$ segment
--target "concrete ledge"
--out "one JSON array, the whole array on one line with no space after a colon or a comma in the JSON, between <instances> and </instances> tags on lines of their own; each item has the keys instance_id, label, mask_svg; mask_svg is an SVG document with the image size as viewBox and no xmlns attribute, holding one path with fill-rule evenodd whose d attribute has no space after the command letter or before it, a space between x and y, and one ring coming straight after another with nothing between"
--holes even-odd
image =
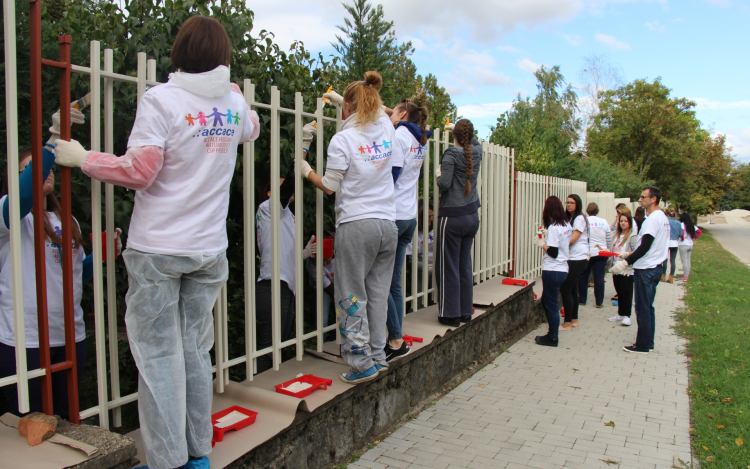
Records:
<instances>
[{"instance_id":1,"label":"concrete ledge","mask_svg":"<svg viewBox=\"0 0 750 469\"><path fill-rule=\"evenodd\" d=\"M542 322L544 315L540 306L534 301L532 284L521 289L468 324L437 338L429 345L390 365L389 370L374 380L354 387L311 412L298 411L292 425L265 443L257 447L227 466L233 468L330 468L332 464L345 462L351 453L365 446L400 422L407 414L415 412L439 396L448 392Z\"/></svg>"},{"instance_id":2,"label":"concrete ledge","mask_svg":"<svg viewBox=\"0 0 750 469\"><path fill-rule=\"evenodd\" d=\"M100 427L89 425L75 425L58 418L58 425L57 432L77 441L96 447L99 451L96 456L72 467L72 469L128 469L132 467L131 460L136 454L136 446L134 441L129 437L107 431Z\"/></svg>"}]
</instances>

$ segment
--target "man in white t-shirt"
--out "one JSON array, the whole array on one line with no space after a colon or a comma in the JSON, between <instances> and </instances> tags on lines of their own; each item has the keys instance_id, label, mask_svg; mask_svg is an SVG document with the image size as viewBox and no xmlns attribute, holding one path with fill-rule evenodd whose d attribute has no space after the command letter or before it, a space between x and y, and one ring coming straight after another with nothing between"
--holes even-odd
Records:
<instances>
[{"instance_id":1,"label":"man in white t-shirt","mask_svg":"<svg viewBox=\"0 0 750 469\"><path fill-rule=\"evenodd\" d=\"M667 257L669 249L670 230L668 218L658 206L661 196L660 190L652 185L644 189L639 200L647 215L638 234L638 246L633 253L622 252L619 257L626 259L616 263L610 271L614 274L620 274L631 264L634 268L635 310L638 323L638 329L636 341L632 346L625 346L624 350L629 352L646 354L654 348L655 324L655 310L653 306L656 290L662 274L661 265Z\"/></svg>"}]
</instances>

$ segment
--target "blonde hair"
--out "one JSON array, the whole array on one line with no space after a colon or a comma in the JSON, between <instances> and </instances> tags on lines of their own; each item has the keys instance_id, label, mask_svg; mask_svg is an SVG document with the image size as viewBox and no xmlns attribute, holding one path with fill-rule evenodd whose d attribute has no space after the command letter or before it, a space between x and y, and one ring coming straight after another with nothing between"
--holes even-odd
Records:
<instances>
[{"instance_id":1,"label":"blonde hair","mask_svg":"<svg viewBox=\"0 0 750 469\"><path fill-rule=\"evenodd\" d=\"M379 73L372 71L367 71L364 75L364 80L352 82L345 90L343 96L345 102L350 104L353 110L357 115L355 122L356 125L366 125L377 122L379 118L381 108L383 104L378 91L382 88L383 82L382 78Z\"/></svg>"}]
</instances>

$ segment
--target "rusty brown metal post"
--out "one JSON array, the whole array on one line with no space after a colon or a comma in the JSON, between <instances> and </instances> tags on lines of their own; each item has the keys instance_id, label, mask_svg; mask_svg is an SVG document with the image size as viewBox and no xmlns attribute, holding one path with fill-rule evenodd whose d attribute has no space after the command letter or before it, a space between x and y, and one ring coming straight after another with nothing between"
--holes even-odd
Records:
<instances>
[{"instance_id":1,"label":"rusty brown metal post","mask_svg":"<svg viewBox=\"0 0 750 469\"><path fill-rule=\"evenodd\" d=\"M518 201L517 198L517 172L519 171L514 170L513 175L512 187L513 193L513 197L512 218L513 222L512 224L513 230L516 230L516 218ZM515 233L511 233L512 240L511 255L512 260L511 264L511 268L509 270L509 278L515 278L516 256L516 238Z\"/></svg>"}]
</instances>

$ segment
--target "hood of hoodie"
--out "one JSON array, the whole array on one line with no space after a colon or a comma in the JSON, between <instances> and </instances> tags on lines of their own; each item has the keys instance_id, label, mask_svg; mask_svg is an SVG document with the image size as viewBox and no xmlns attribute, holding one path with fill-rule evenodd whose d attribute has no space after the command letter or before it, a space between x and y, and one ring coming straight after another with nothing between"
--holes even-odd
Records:
<instances>
[{"instance_id":1,"label":"hood of hoodie","mask_svg":"<svg viewBox=\"0 0 750 469\"><path fill-rule=\"evenodd\" d=\"M230 73L229 68L225 66L220 66L212 70L201 73L176 72L169 75L169 82L173 83L182 88L193 93L210 98L224 96L231 92Z\"/></svg>"},{"instance_id":2,"label":"hood of hoodie","mask_svg":"<svg viewBox=\"0 0 750 469\"><path fill-rule=\"evenodd\" d=\"M408 131L412 134L417 141L421 143L421 140L425 132L428 138L432 137L433 133L430 131L425 131L416 124L409 121L400 121L396 126L396 128L401 127L401 126L406 127Z\"/></svg>"}]
</instances>

